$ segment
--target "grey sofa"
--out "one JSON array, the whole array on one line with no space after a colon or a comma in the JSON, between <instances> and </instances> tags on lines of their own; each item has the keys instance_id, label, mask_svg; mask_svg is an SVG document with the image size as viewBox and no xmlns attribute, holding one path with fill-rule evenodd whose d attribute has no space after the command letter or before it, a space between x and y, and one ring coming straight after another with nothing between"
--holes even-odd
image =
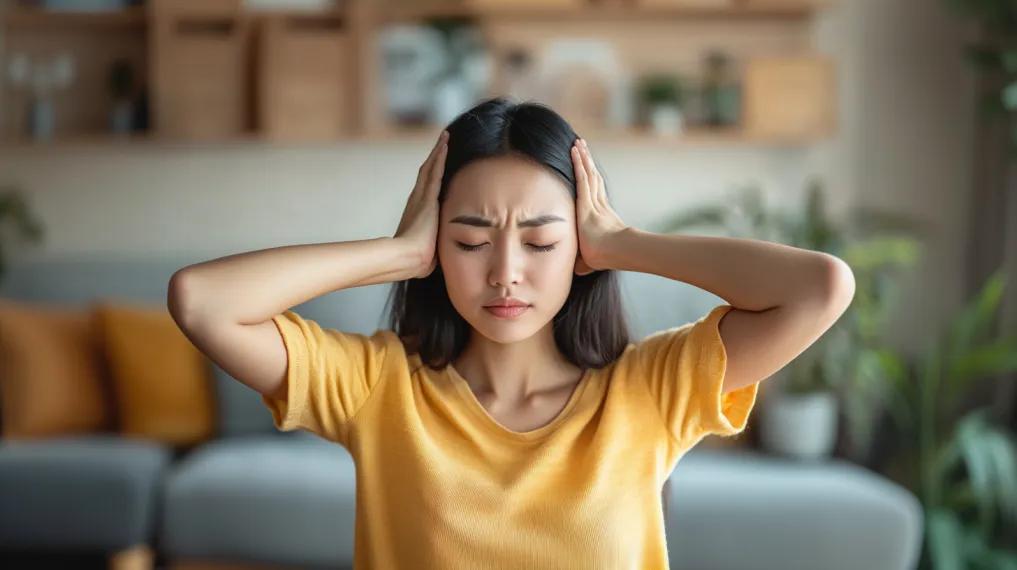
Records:
<instances>
[{"instance_id":1,"label":"grey sofa","mask_svg":"<svg viewBox=\"0 0 1017 570\"><path fill-rule=\"evenodd\" d=\"M352 564L356 471L347 450L304 432L277 432L257 393L240 384L211 363L219 415L217 438L186 452L106 433L23 442L0 439L0 563L56 553L91 553L109 557L112 566L132 567L123 554L147 548L157 568L205 562L268 564L297 568L345 568ZM917 565L922 533L921 506L908 491L871 472L841 460L802 464L752 451L708 449L701 445L680 460L668 486L667 545L672 568L719 569L911 569ZM80 306L100 297L165 305L167 281L176 269L208 258L178 257L155 259L74 258L12 262L0 288L0 297ZM623 273L623 289L634 337L699 318L720 300L698 289L651 275ZM387 284L339 291L294 307L297 312L328 327L367 333L380 326Z\"/></svg>"}]
</instances>

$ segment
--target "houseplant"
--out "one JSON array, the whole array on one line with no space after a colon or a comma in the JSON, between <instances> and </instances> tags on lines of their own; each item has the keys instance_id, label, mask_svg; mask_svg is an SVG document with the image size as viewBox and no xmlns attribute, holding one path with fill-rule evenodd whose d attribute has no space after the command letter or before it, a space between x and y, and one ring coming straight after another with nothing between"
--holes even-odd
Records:
<instances>
[{"instance_id":1,"label":"houseplant","mask_svg":"<svg viewBox=\"0 0 1017 570\"><path fill-rule=\"evenodd\" d=\"M925 512L926 539L920 568L990 570L1017 569L1017 551L1001 545L1017 543L1017 446L1013 433L991 424L988 406L964 411L964 399L978 384L1017 371L1017 330L1002 334L993 333L1005 282L1003 270L996 270L973 300L949 323L945 333L929 338L921 358L914 363L890 349L883 349L878 356L888 381L889 401L896 445L879 470L917 494Z\"/></svg>"},{"instance_id":2,"label":"houseplant","mask_svg":"<svg viewBox=\"0 0 1017 570\"><path fill-rule=\"evenodd\" d=\"M8 184L8 186L0 186L0 230L7 223L11 223L23 239L38 243L42 241L45 233L43 225L32 215L21 191ZM0 231L0 280L1 282L6 269L6 249L7 245L3 240L4 232Z\"/></svg>"},{"instance_id":3,"label":"houseplant","mask_svg":"<svg viewBox=\"0 0 1017 570\"><path fill-rule=\"evenodd\" d=\"M849 309L828 332L780 372L782 381L773 397L767 399L767 412L762 431L765 445L775 451L801 457L817 457L830 453L837 429L836 401L842 401L848 436L847 454L860 463L865 463L871 446L873 427L883 402L881 368L872 365L872 353L881 347L884 321L896 298L896 280L900 272L917 262L919 247L915 237L926 233L923 224L889 213L858 208L849 212L846 223L834 223L828 214L822 185L817 178L807 184L801 212L788 212L768 208L759 186L749 186L717 205L709 205L672 214L659 225L659 231L672 232L693 228L716 229L735 237L767 240L837 255L851 265L856 281L856 294Z\"/></svg>"},{"instance_id":4,"label":"houseplant","mask_svg":"<svg viewBox=\"0 0 1017 570\"><path fill-rule=\"evenodd\" d=\"M677 75L673 74L657 73L641 77L638 84L638 98L646 110L651 128L656 134L665 135L676 135L682 133L684 120L682 109L684 102L684 91L682 79Z\"/></svg>"}]
</instances>

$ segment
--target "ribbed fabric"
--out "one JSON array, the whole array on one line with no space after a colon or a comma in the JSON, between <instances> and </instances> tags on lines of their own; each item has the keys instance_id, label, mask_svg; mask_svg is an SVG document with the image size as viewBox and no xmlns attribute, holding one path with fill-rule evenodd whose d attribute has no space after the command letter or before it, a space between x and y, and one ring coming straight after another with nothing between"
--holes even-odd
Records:
<instances>
[{"instance_id":1,"label":"ribbed fabric","mask_svg":"<svg viewBox=\"0 0 1017 570\"><path fill-rule=\"evenodd\" d=\"M727 356L717 326L731 306L722 304L697 321L649 335L640 342L629 344L619 358L604 368L587 370L558 417L540 428L522 433L505 428L490 416L452 365L436 372L422 365L418 354L408 355L394 331L378 329L372 336L326 329L290 310L274 318L288 352L287 400L262 397L279 430L303 429L344 446L354 459L357 473L355 559L356 569L561 569L666 569L668 565L660 488L683 455L706 435L732 436L743 431L757 397L758 383L721 395Z\"/></svg>"}]
</instances>

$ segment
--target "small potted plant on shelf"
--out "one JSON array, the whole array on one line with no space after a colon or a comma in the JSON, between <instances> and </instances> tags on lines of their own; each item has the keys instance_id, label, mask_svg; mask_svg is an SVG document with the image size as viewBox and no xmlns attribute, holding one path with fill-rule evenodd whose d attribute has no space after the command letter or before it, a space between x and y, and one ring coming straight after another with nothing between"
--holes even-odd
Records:
<instances>
[{"instance_id":1,"label":"small potted plant on shelf","mask_svg":"<svg viewBox=\"0 0 1017 570\"><path fill-rule=\"evenodd\" d=\"M640 79L638 87L638 99L646 111L652 131L657 135L672 136L678 135L683 131L684 125L682 108L684 101L684 83L681 77L675 74L658 73L645 76Z\"/></svg>"}]
</instances>

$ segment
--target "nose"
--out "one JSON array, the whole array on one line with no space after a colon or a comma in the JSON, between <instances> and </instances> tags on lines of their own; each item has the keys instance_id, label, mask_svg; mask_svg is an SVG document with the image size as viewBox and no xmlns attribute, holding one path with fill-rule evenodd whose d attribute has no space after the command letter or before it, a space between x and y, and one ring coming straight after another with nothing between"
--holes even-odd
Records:
<instances>
[{"instance_id":1,"label":"nose","mask_svg":"<svg viewBox=\"0 0 1017 570\"><path fill-rule=\"evenodd\" d=\"M522 273L522 265L525 260L525 253L520 246L515 244L516 240L510 236L503 239L495 240L493 247L494 252L490 259L489 279L493 287L504 286L508 284L517 285Z\"/></svg>"}]
</instances>

